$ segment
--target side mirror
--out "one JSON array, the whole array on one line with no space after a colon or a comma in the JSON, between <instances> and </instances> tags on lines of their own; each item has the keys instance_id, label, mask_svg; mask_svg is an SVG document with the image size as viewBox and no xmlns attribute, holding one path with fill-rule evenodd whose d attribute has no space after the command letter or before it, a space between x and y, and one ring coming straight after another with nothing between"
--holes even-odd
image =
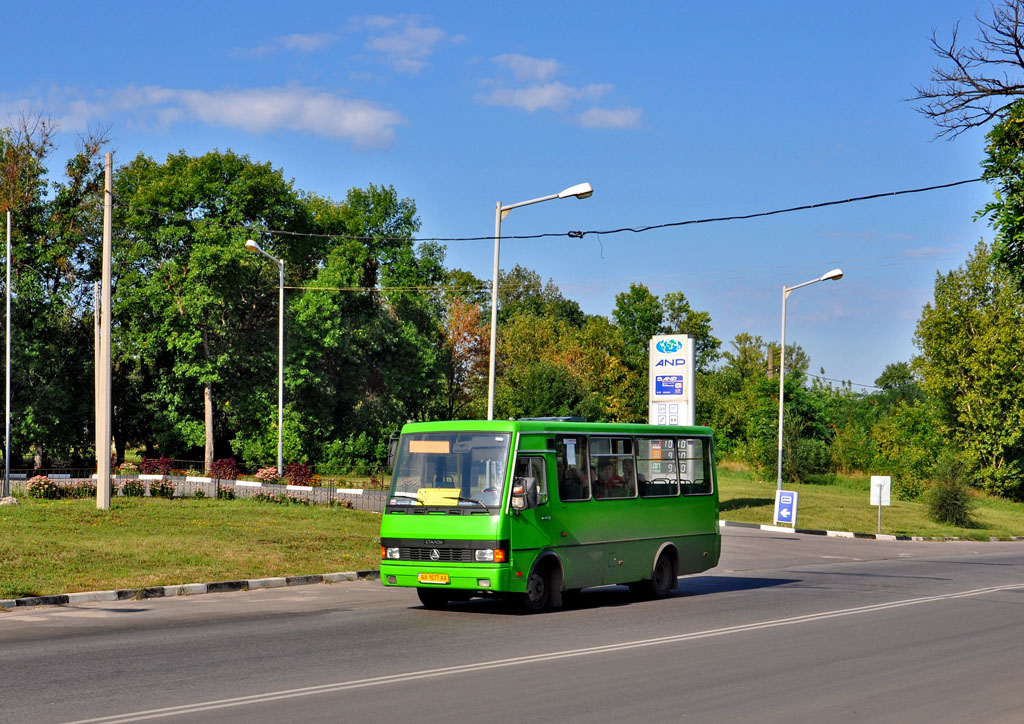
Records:
<instances>
[{"instance_id":1,"label":"side mirror","mask_svg":"<svg viewBox=\"0 0 1024 724\"><path fill-rule=\"evenodd\" d=\"M511 500L511 506L513 510L519 511L532 508L537 507L538 503L538 489L536 481L532 479L522 478L514 478L512 483Z\"/></svg>"},{"instance_id":2,"label":"side mirror","mask_svg":"<svg viewBox=\"0 0 1024 724\"><path fill-rule=\"evenodd\" d=\"M399 434L394 434L390 437L386 463L388 470L392 471L394 470L398 446L399 440Z\"/></svg>"}]
</instances>

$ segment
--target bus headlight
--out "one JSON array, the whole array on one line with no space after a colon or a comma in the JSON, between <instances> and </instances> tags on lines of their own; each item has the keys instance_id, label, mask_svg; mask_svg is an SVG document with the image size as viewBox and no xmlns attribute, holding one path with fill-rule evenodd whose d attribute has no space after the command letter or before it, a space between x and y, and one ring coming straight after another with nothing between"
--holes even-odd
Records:
<instances>
[{"instance_id":1,"label":"bus headlight","mask_svg":"<svg viewBox=\"0 0 1024 724\"><path fill-rule=\"evenodd\" d=\"M385 554L385 558L390 559L400 559L400 548L396 547L387 547Z\"/></svg>"},{"instance_id":2,"label":"bus headlight","mask_svg":"<svg viewBox=\"0 0 1024 724\"><path fill-rule=\"evenodd\" d=\"M481 549L475 551L475 560L478 562L491 562L502 563L507 560L506 551L502 549Z\"/></svg>"}]
</instances>

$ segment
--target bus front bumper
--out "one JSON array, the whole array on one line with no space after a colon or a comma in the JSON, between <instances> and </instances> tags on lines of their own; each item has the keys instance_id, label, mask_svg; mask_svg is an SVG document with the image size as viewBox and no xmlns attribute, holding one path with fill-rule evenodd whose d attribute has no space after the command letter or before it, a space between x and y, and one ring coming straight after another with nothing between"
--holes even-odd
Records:
<instances>
[{"instance_id":1,"label":"bus front bumper","mask_svg":"<svg viewBox=\"0 0 1024 724\"><path fill-rule=\"evenodd\" d=\"M432 587L466 591L481 591L491 593L500 593L509 592L515 589L514 575L508 566L481 566L469 564L457 565L446 564L442 565L413 562L401 562L381 560L380 579L384 586L415 587Z\"/></svg>"}]
</instances>

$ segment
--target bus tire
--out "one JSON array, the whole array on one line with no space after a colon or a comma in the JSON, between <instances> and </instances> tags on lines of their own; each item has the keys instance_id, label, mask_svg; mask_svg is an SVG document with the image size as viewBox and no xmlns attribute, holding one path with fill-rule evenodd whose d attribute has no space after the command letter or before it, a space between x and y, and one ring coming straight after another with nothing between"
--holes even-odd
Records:
<instances>
[{"instance_id":1,"label":"bus tire","mask_svg":"<svg viewBox=\"0 0 1024 724\"><path fill-rule=\"evenodd\" d=\"M649 595L653 598L659 599L667 596L674 587L676 576L676 568L673 559L668 555L667 551L663 551L659 556L652 573L652 578L649 584Z\"/></svg>"},{"instance_id":2,"label":"bus tire","mask_svg":"<svg viewBox=\"0 0 1024 724\"><path fill-rule=\"evenodd\" d=\"M449 600L449 595L447 591L439 589L417 588L417 594L421 603L426 609L433 610L441 610L447 607Z\"/></svg>"},{"instance_id":3,"label":"bus tire","mask_svg":"<svg viewBox=\"0 0 1024 724\"><path fill-rule=\"evenodd\" d=\"M531 573L527 581L526 590L522 600L524 609L529 613L538 613L547 609L551 598L551 577L547 565L538 565Z\"/></svg>"}]
</instances>

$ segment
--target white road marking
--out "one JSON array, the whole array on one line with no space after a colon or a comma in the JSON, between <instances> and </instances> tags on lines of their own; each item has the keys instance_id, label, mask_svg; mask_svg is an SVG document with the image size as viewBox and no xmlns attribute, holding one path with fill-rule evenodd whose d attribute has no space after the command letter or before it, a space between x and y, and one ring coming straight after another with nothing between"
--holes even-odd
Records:
<instances>
[{"instance_id":1,"label":"white road marking","mask_svg":"<svg viewBox=\"0 0 1024 724\"><path fill-rule=\"evenodd\" d=\"M117 724L190 714L314 695L359 689L431 678L478 672L482 670L511 667L689 641L862 614L927 603L972 597L998 592L1024 589L1024 583L1018 583L857 607L663 637L504 659L397 674L204 702L73 721L65 724Z\"/></svg>"}]
</instances>

